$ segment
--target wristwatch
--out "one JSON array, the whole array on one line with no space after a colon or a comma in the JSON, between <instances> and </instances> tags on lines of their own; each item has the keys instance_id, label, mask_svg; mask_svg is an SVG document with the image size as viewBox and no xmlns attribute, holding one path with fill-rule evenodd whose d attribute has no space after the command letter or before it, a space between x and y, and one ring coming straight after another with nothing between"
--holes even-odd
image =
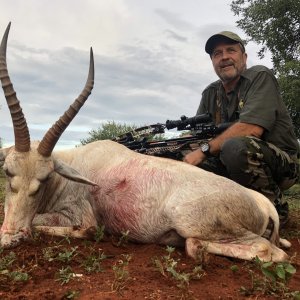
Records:
<instances>
[{"instance_id":1,"label":"wristwatch","mask_svg":"<svg viewBox=\"0 0 300 300\"><path fill-rule=\"evenodd\" d=\"M200 149L206 156L210 156L210 146L208 142L203 142L202 144L201 142Z\"/></svg>"}]
</instances>

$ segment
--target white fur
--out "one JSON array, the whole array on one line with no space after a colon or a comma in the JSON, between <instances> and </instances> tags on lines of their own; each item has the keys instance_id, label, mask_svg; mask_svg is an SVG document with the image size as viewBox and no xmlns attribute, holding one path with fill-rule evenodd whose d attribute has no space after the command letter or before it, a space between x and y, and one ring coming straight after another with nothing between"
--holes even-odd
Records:
<instances>
[{"instance_id":1,"label":"white fur","mask_svg":"<svg viewBox=\"0 0 300 300\"><path fill-rule=\"evenodd\" d=\"M269 200L259 193L245 188L230 180L182 162L139 154L117 143L110 141L100 141L70 150L55 152L47 159L36 152L37 144L33 142L30 153L16 153L13 148L1 152L5 158L4 171L13 176L8 178L7 194L5 204L5 221L1 228L2 236L1 242L4 247L14 246L20 238L20 232L30 232L31 223L47 233L57 234L70 233L70 229L62 230L58 228L65 227L80 226L83 230L74 232L74 236L86 237L84 229L104 224L108 233L117 234L129 230L129 237L133 240L146 243L155 243L182 245L186 239L194 238L186 245L188 254L195 257L197 249L191 245L205 242L216 243L213 245L228 245L220 248L209 246L210 251L220 254L248 259L263 252L262 249L268 248L268 255L260 255L268 260L276 256L276 260L285 260L287 255L273 244L279 241L278 231L279 219L276 210ZM261 237L266 229L269 219L273 220L274 228L270 242ZM254 243L255 247L242 247L244 253L223 250L233 244L247 245ZM47 182L43 181L50 176Z\"/></svg>"}]
</instances>

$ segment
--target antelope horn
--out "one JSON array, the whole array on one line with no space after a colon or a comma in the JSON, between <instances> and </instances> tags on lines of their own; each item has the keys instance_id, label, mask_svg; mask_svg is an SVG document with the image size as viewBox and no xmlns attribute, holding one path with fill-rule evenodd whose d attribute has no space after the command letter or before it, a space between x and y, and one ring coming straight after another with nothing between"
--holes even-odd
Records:
<instances>
[{"instance_id":1,"label":"antelope horn","mask_svg":"<svg viewBox=\"0 0 300 300\"><path fill-rule=\"evenodd\" d=\"M10 22L7 27L2 39L0 47L0 78L4 92L5 97L9 108L12 119L14 131L15 141L15 150L19 152L28 152L30 148L30 137L28 127L24 116L20 104L19 100L18 100L9 76L8 73L6 61L6 53L8 36L10 28L11 22Z\"/></svg>"},{"instance_id":2,"label":"antelope horn","mask_svg":"<svg viewBox=\"0 0 300 300\"><path fill-rule=\"evenodd\" d=\"M48 131L43 138L38 147L38 152L42 155L46 157L50 156L57 142L64 131L79 111L87 99L90 94L94 84L94 61L92 47L90 50L90 63L88 77L87 81L83 90L79 96L69 108L59 119Z\"/></svg>"}]
</instances>

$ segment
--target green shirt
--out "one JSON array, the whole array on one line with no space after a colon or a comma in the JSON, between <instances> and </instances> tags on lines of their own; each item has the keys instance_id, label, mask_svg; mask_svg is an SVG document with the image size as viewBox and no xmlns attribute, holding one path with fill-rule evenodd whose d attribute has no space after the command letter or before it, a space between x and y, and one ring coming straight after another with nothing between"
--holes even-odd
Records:
<instances>
[{"instance_id":1,"label":"green shirt","mask_svg":"<svg viewBox=\"0 0 300 300\"><path fill-rule=\"evenodd\" d=\"M197 115L209 112L212 116L215 123L217 116L216 110L220 109L220 122L233 122L239 120L240 122L258 125L265 129L262 139L273 144L282 150L294 155L299 153L299 144L294 132L292 121L281 97L277 81L271 70L263 66L257 65L246 70L242 73L239 81L234 90L226 94L220 80L212 83L203 91L201 101L197 111Z\"/></svg>"}]
</instances>

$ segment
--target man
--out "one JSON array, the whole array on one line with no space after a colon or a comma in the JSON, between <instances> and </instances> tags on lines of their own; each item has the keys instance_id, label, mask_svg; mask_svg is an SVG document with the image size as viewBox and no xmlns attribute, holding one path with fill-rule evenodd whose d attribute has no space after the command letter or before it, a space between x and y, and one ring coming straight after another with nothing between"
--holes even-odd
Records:
<instances>
[{"instance_id":1,"label":"man","mask_svg":"<svg viewBox=\"0 0 300 300\"><path fill-rule=\"evenodd\" d=\"M224 31L210 37L205 46L205 50L210 56L214 69L220 80L209 85L203 92L197 114L210 113L215 123L234 122L229 128L218 136L202 144L200 148L186 155L184 161L229 178L245 186L258 191L262 193L270 199L277 209L282 223L286 222L288 215L288 205L283 199L281 191L290 187L299 179L299 144L295 136L291 119L281 98L278 84L271 70L263 66L254 66L248 69L246 66L247 56L243 42L239 36L229 31Z\"/></svg>"}]
</instances>

